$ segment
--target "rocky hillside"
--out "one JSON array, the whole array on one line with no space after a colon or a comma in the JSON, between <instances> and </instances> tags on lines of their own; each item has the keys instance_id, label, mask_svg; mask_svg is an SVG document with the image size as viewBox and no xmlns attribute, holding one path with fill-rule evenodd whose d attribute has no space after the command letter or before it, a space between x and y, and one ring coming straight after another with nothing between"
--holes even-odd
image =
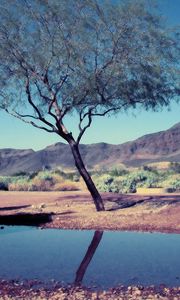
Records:
<instances>
[{"instance_id":1,"label":"rocky hillside","mask_svg":"<svg viewBox=\"0 0 180 300\"><path fill-rule=\"evenodd\" d=\"M83 157L88 168L92 168L96 166L110 166L122 163L131 166L138 166L146 163L162 161L180 161L180 122L168 130L146 135L133 141L118 145L115 145L104 143L91 144L87 145L82 144L80 148ZM8 149L0 149L0 175L11 175L20 171L31 172L43 169L44 168L55 168L59 166L66 168L73 167L74 165L72 156L68 145L61 143L56 143L56 144L49 146L42 150L38 151L34 151L30 149L26 150Z\"/></svg>"}]
</instances>

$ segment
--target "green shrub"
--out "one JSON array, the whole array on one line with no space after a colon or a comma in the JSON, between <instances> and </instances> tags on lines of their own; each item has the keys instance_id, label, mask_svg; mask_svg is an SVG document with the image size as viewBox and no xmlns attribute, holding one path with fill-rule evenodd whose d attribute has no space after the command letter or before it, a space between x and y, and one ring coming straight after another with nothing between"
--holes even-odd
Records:
<instances>
[{"instance_id":1,"label":"green shrub","mask_svg":"<svg viewBox=\"0 0 180 300\"><path fill-rule=\"evenodd\" d=\"M173 181L173 179L169 181L169 185L168 188L171 188L175 191L180 191L180 178L175 179Z\"/></svg>"},{"instance_id":2,"label":"green shrub","mask_svg":"<svg viewBox=\"0 0 180 300\"><path fill-rule=\"evenodd\" d=\"M0 190L3 191L8 191L8 183L1 181L0 182Z\"/></svg>"},{"instance_id":3,"label":"green shrub","mask_svg":"<svg viewBox=\"0 0 180 300\"><path fill-rule=\"evenodd\" d=\"M94 175L93 178L98 189L102 192L107 192L128 193L132 193L136 192L136 188L139 187L156 187L158 183L158 176L157 172L141 169L140 170L136 170L131 172L132 173L129 172L123 175L122 176L123 172L112 172L109 174L105 174L100 176ZM112 176L113 173L116 176ZM117 174L121 174L118 177Z\"/></svg>"},{"instance_id":4,"label":"green shrub","mask_svg":"<svg viewBox=\"0 0 180 300\"><path fill-rule=\"evenodd\" d=\"M180 163L176 162L172 162L171 164L170 162L170 166L169 169L173 171L175 173L180 174Z\"/></svg>"},{"instance_id":5,"label":"green shrub","mask_svg":"<svg viewBox=\"0 0 180 300\"><path fill-rule=\"evenodd\" d=\"M120 193L132 193L136 192L136 183L134 179L134 178L129 175L130 176L118 177L114 180L114 186L115 186L117 191Z\"/></svg>"},{"instance_id":6,"label":"green shrub","mask_svg":"<svg viewBox=\"0 0 180 300\"><path fill-rule=\"evenodd\" d=\"M169 188L165 188L165 192L167 193L171 193L176 192L176 189L175 189L171 187Z\"/></svg>"},{"instance_id":7,"label":"green shrub","mask_svg":"<svg viewBox=\"0 0 180 300\"><path fill-rule=\"evenodd\" d=\"M155 167L150 166L146 165L144 165L140 168L144 171L146 171L151 172L157 174L158 172L157 168Z\"/></svg>"},{"instance_id":8,"label":"green shrub","mask_svg":"<svg viewBox=\"0 0 180 300\"><path fill-rule=\"evenodd\" d=\"M73 180L72 178L73 182L79 182L80 178L80 175L79 177L76 173L74 176L73 174Z\"/></svg>"},{"instance_id":9,"label":"green shrub","mask_svg":"<svg viewBox=\"0 0 180 300\"><path fill-rule=\"evenodd\" d=\"M30 186L28 182L26 181L18 180L20 181L14 182L13 182L8 185L9 191L29 191Z\"/></svg>"},{"instance_id":10,"label":"green shrub","mask_svg":"<svg viewBox=\"0 0 180 300\"><path fill-rule=\"evenodd\" d=\"M51 181L53 176L52 176L51 172L47 171L41 171L37 174L38 175L33 178L38 178L39 179Z\"/></svg>"},{"instance_id":11,"label":"green shrub","mask_svg":"<svg viewBox=\"0 0 180 300\"><path fill-rule=\"evenodd\" d=\"M67 176L66 175L66 173L59 169L55 169L53 172L53 174L57 174L63 177Z\"/></svg>"},{"instance_id":12,"label":"green shrub","mask_svg":"<svg viewBox=\"0 0 180 300\"><path fill-rule=\"evenodd\" d=\"M98 190L102 192L111 192L113 187L113 179L114 181L113 177L108 174L104 174L100 176L96 175L93 175L92 177L96 185Z\"/></svg>"},{"instance_id":13,"label":"green shrub","mask_svg":"<svg viewBox=\"0 0 180 300\"><path fill-rule=\"evenodd\" d=\"M180 175L178 174L172 174L167 177L161 182L161 186L165 188L173 189L175 191L180 191Z\"/></svg>"},{"instance_id":14,"label":"green shrub","mask_svg":"<svg viewBox=\"0 0 180 300\"><path fill-rule=\"evenodd\" d=\"M141 187L150 188L157 187L157 186L159 183L159 176L157 172L158 171L152 171L141 169L139 170L137 170L130 173L128 177L129 179L129 180L133 181L136 186L137 187Z\"/></svg>"},{"instance_id":15,"label":"green shrub","mask_svg":"<svg viewBox=\"0 0 180 300\"><path fill-rule=\"evenodd\" d=\"M71 181L78 182L80 179L80 175L76 172L69 172L64 174L64 178Z\"/></svg>"},{"instance_id":16,"label":"green shrub","mask_svg":"<svg viewBox=\"0 0 180 300\"><path fill-rule=\"evenodd\" d=\"M0 190L8 191L9 189L9 184L12 182L13 178L14 177L6 176L1 176L0 179Z\"/></svg>"},{"instance_id":17,"label":"green shrub","mask_svg":"<svg viewBox=\"0 0 180 300\"><path fill-rule=\"evenodd\" d=\"M116 168L114 169L113 169L109 171L109 175L114 177L123 176L129 174L129 171L126 169L118 168L120 169Z\"/></svg>"},{"instance_id":18,"label":"green shrub","mask_svg":"<svg viewBox=\"0 0 180 300\"><path fill-rule=\"evenodd\" d=\"M33 179L34 178L38 175L38 172L32 172L29 176L29 180Z\"/></svg>"}]
</instances>

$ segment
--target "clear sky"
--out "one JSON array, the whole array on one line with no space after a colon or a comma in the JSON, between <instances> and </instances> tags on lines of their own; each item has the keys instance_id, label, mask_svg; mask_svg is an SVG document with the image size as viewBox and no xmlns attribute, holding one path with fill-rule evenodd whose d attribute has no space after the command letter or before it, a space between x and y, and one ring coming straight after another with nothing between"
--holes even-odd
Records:
<instances>
[{"instance_id":1,"label":"clear sky","mask_svg":"<svg viewBox=\"0 0 180 300\"><path fill-rule=\"evenodd\" d=\"M120 114L116 117L112 117L96 118L91 128L87 130L81 143L90 143L105 142L114 144L118 144L135 139L143 135L150 133L168 129L169 128L180 121L180 106L172 101L171 111L164 109L160 112L156 113L142 111L137 113L134 110L135 116L131 113L127 114ZM27 124L8 115L4 112L0 111L0 148L13 148L20 149L31 148L35 150L41 149L51 144L58 142L64 142L58 135L47 133L44 131L34 128ZM159 2L162 14L167 17L168 23L173 25L178 24L180 17L180 0L159 0ZM76 132L76 119L72 117L68 119L68 129L70 126L71 132Z\"/></svg>"}]
</instances>

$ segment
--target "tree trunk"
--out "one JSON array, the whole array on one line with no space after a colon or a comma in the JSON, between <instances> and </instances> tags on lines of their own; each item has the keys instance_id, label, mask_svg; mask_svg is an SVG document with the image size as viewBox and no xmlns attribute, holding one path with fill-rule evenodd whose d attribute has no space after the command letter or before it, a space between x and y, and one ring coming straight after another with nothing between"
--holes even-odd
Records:
<instances>
[{"instance_id":1,"label":"tree trunk","mask_svg":"<svg viewBox=\"0 0 180 300\"><path fill-rule=\"evenodd\" d=\"M97 248L101 240L103 233L103 231L95 231L93 238L89 247L76 273L76 277L74 283L77 285L81 284L85 273L87 269L89 264L92 259Z\"/></svg>"},{"instance_id":2,"label":"tree trunk","mask_svg":"<svg viewBox=\"0 0 180 300\"><path fill-rule=\"evenodd\" d=\"M86 169L82 159L81 155L79 151L78 144L74 141L70 140L72 141L68 141L71 148L72 153L74 158L75 164L80 174L84 180L89 191L93 199L97 211L103 211L105 210L104 206L103 201L100 194L97 189L92 180L91 177Z\"/></svg>"}]
</instances>

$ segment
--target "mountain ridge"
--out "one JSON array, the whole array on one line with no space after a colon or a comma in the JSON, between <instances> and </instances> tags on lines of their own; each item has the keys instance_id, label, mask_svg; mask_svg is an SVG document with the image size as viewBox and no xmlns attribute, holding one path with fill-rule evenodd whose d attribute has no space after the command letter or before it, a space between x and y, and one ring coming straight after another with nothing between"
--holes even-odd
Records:
<instances>
[{"instance_id":1,"label":"mountain ridge","mask_svg":"<svg viewBox=\"0 0 180 300\"><path fill-rule=\"evenodd\" d=\"M80 144L80 151L85 163L87 167L92 169L97 166L102 167L105 165L108 167L122 163L128 166L139 166L146 163L162 161L180 161L180 122L179 122L167 130L157 132L144 135L134 140L121 144L110 144L102 142L101 143L85 144ZM74 161L68 144L60 142L48 146L43 149L36 151L32 149L16 149L8 148L0 149L0 175L12 175L18 172L32 172L41 170L45 168L55 168L59 166L63 168L70 168L74 167Z\"/></svg>"}]
</instances>

